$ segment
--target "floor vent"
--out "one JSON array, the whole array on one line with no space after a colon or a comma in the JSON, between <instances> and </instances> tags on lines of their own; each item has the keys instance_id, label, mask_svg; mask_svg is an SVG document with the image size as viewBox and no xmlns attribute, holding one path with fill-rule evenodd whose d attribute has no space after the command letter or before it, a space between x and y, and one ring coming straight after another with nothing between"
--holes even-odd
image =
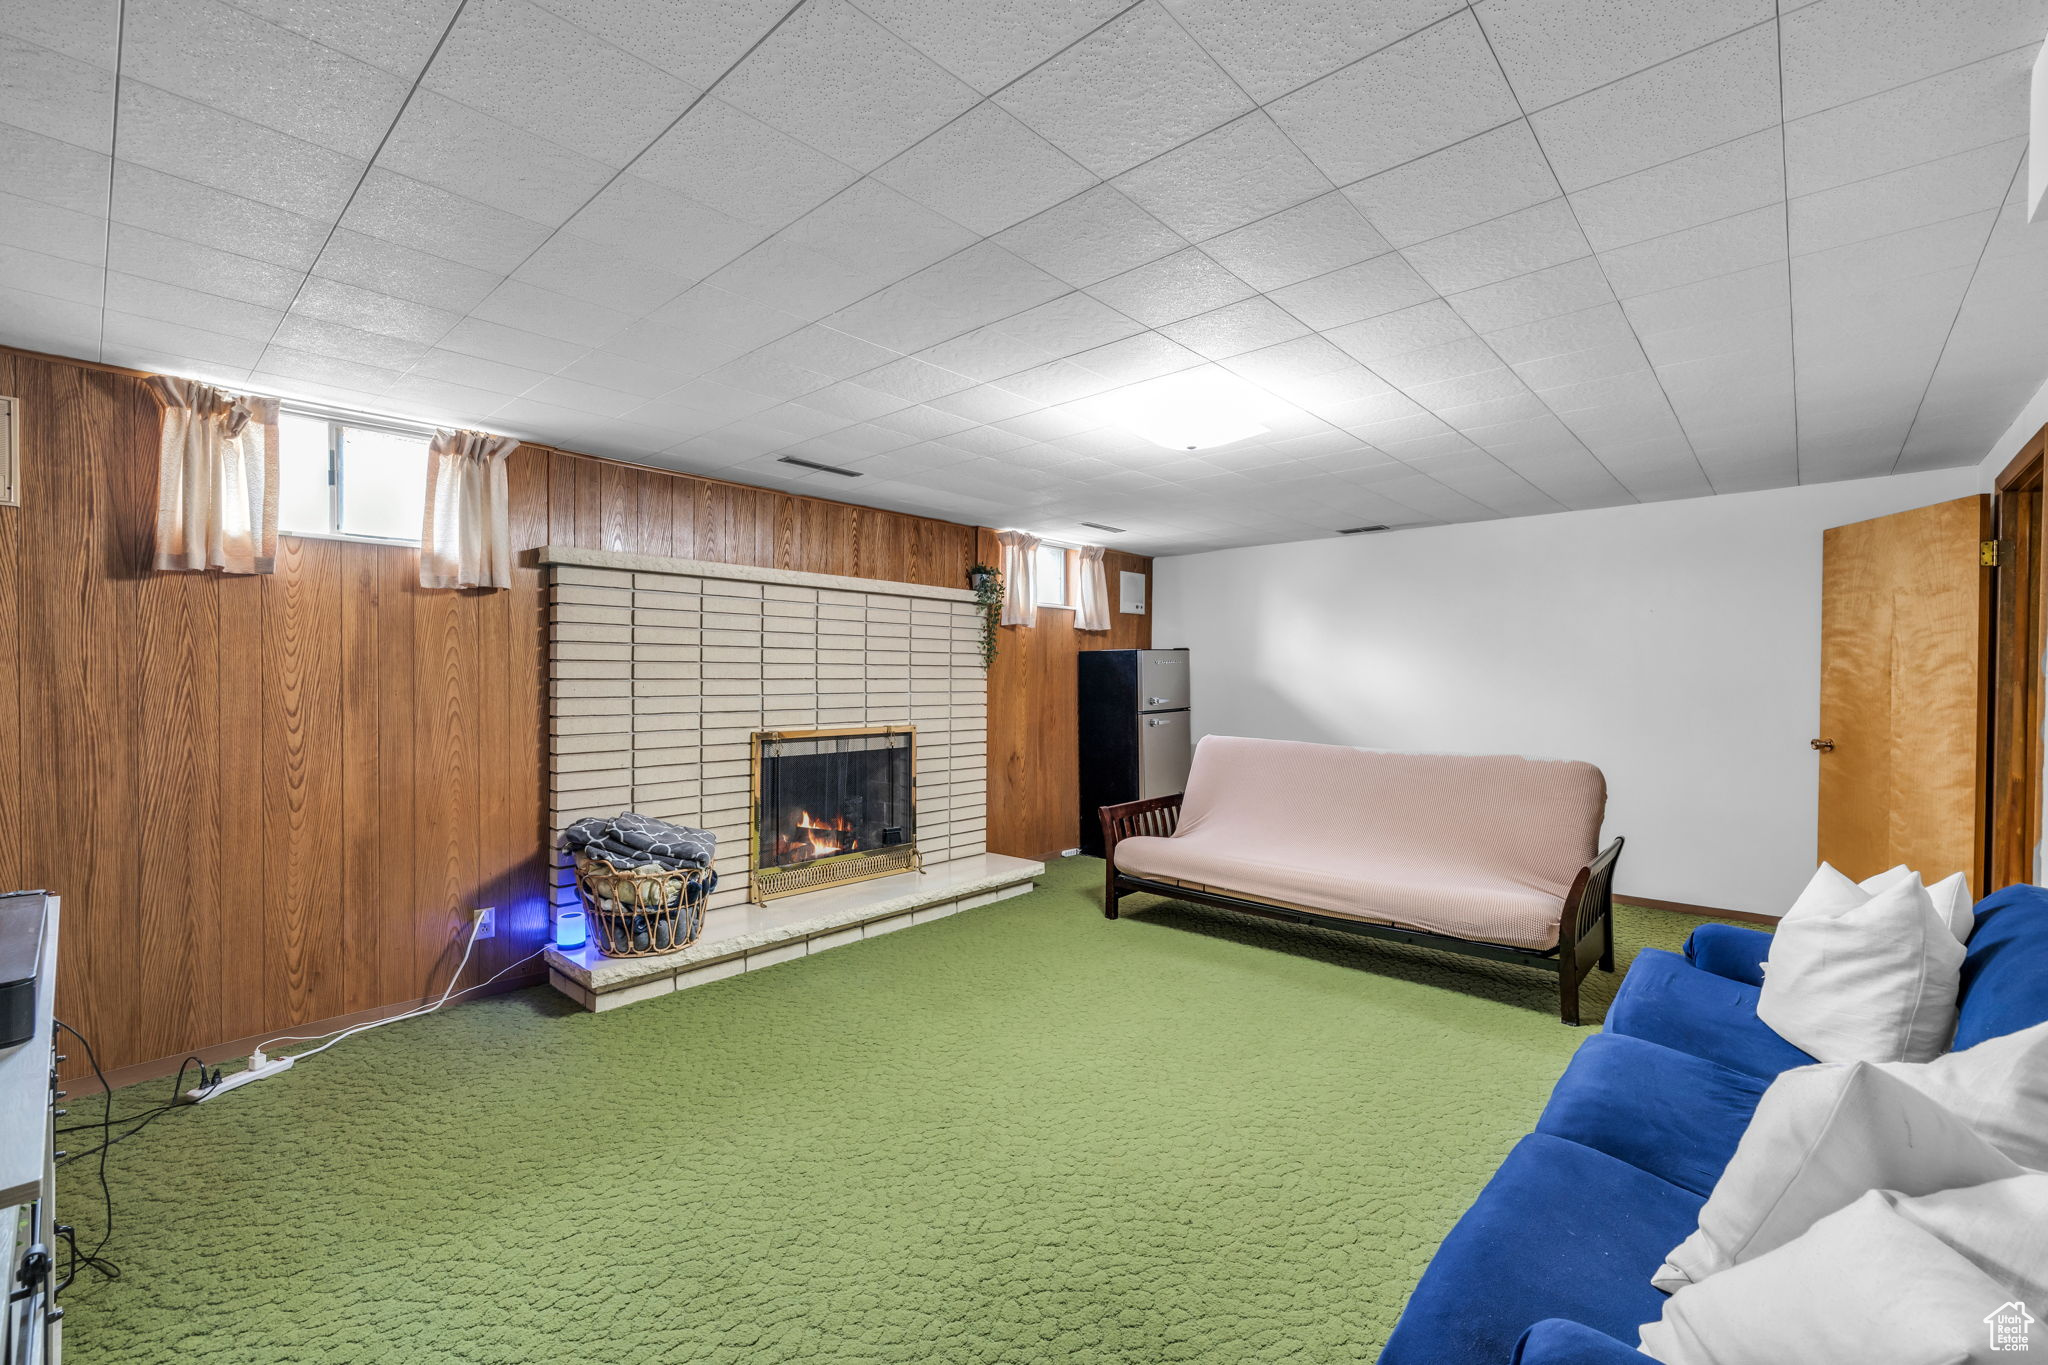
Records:
<instances>
[{"instance_id":1,"label":"floor vent","mask_svg":"<svg viewBox=\"0 0 2048 1365\"><path fill-rule=\"evenodd\" d=\"M816 471L828 473L849 478L863 477L862 472L819 462L791 455L783 455L778 458L779 462L786 463Z\"/></svg>"}]
</instances>

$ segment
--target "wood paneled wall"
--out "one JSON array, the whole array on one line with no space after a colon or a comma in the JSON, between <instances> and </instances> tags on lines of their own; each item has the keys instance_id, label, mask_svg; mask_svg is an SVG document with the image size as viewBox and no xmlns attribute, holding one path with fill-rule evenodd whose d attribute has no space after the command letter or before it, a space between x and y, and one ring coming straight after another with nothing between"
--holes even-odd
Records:
<instances>
[{"instance_id":1,"label":"wood paneled wall","mask_svg":"<svg viewBox=\"0 0 2048 1365\"><path fill-rule=\"evenodd\" d=\"M421 591L412 549L286 536L273 576L149 573L159 410L134 375L0 349L0 392L22 399L23 507L0 509L0 888L47 887L66 899L59 1008L114 1068L420 999L445 985L468 906L498 906L498 937L482 944L462 984L478 982L538 947L543 935L543 618L538 569L521 568L514 589L494 593ZM522 447L510 460L515 547L568 544L957 587L978 553L977 528ZM1032 632L1006 630L991 692L991 825L1018 851L1072 846L1073 650L1093 644L1056 611ZM537 964L507 978L538 980Z\"/></svg>"},{"instance_id":2,"label":"wood paneled wall","mask_svg":"<svg viewBox=\"0 0 2048 1365\"><path fill-rule=\"evenodd\" d=\"M989 675L989 851L1039 859L1079 845L1077 653L1084 650L1151 648L1151 560L1113 550L1104 559L1110 587L1111 629L1102 633L1075 630L1072 611L1040 608L1035 627L999 627L998 655ZM1116 610L1119 572L1142 572L1147 578L1147 615L1127 615ZM978 539L980 563L1001 564L994 532L984 529Z\"/></svg>"}]
</instances>

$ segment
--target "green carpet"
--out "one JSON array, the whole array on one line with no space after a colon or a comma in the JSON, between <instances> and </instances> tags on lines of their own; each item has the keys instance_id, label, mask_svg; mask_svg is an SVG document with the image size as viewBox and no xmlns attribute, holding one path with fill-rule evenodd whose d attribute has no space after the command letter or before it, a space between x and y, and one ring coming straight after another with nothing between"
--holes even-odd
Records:
<instances>
[{"instance_id":1,"label":"green carpet","mask_svg":"<svg viewBox=\"0 0 2048 1365\"><path fill-rule=\"evenodd\" d=\"M1133 897L1119 923L1099 915L1099 861L1057 862L1035 894L605 1015L581 1014L541 987L354 1038L284 1076L165 1117L111 1153L118 1282L84 1275L66 1298L69 1358L84 1365L124 1362L704 1362L1367 1361L1378 1350L1433 1248L1538 1111L1573 1050L1593 1031L1556 1022L1553 979L1536 972ZM1625 907L1618 916L1620 953L1678 945L1695 920ZM98 1190L86 1161L66 1170L61 1209L89 1244L101 1230ZM158 1102L165 1081L117 1095L121 1113ZM1598 1020L1617 979L1594 975L1588 1017Z\"/></svg>"}]
</instances>

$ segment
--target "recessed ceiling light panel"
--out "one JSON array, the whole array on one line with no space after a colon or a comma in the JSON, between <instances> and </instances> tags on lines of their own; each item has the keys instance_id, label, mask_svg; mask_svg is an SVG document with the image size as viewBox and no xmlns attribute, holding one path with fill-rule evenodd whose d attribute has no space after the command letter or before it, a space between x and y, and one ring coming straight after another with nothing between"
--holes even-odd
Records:
<instances>
[{"instance_id":1,"label":"recessed ceiling light panel","mask_svg":"<svg viewBox=\"0 0 2048 1365\"><path fill-rule=\"evenodd\" d=\"M1131 386L1103 398L1113 423L1165 449L1199 451L1231 445L1266 433L1271 429L1260 420L1258 399L1240 379L1209 367Z\"/></svg>"}]
</instances>

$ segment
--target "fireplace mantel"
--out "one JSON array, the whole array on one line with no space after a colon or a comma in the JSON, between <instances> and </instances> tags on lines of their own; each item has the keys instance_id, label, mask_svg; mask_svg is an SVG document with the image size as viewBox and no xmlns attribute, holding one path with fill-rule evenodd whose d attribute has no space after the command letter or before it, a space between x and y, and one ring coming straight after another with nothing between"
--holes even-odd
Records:
<instances>
[{"instance_id":1,"label":"fireplace mantel","mask_svg":"<svg viewBox=\"0 0 2048 1365\"><path fill-rule=\"evenodd\" d=\"M804 587L941 601L973 603L976 599L974 591L895 581L712 562L626 552L543 546L536 552L540 565L561 565L797 587Z\"/></svg>"}]
</instances>

